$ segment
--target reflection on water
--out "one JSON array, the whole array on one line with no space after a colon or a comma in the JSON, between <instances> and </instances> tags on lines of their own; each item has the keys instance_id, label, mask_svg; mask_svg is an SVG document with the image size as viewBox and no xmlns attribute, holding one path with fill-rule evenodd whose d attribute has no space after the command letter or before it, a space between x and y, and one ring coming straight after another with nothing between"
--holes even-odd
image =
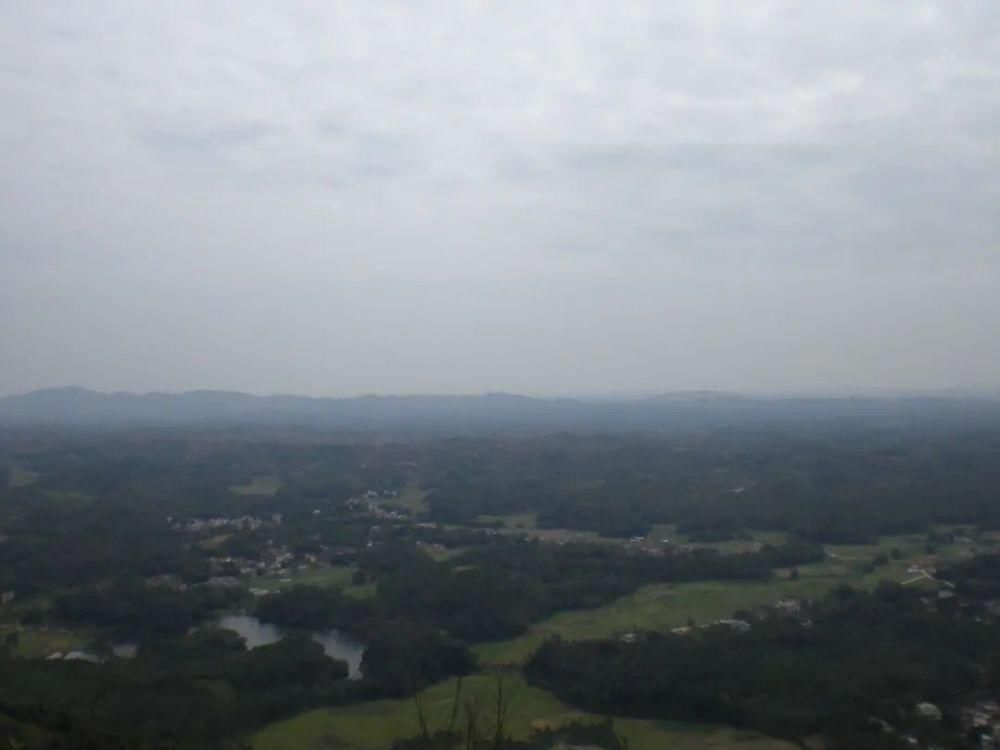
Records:
<instances>
[{"instance_id":1,"label":"reflection on water","mask_svg":"<svg viewBox=\"0 0 1000 750\"><path fill-rule=\"evenodd\" d=\"M245 640L247 648L251 649L275 643L281 639L282 635L278 627L273 625L260 622L258 618L246 615L228 615L220 618L217 623L218 627L236 632Z\"/></svg>"},{"instance_id":2,"label":"reflection on water","mask_svg":"<svg viewBox=\"0 0 1000 750\"><path fill-rule=\"evenodd\" d=\"M340 659L346 662L348 666L350 679L361 679L361 662L365 648L364 644L335 629L311 634L312 638L322 646L326 654L334 658Z\"/></svg>"},{"instance_id":3,"label":"reflection on water","mask_svg":"<svg viewBox=\"0 0 1000 750\"><path fill-rule=\"evenodd\" d=\"M253 648L274 643L280 640L284 633L278 626L261 622L257 617L246 615L225 615L216 622L217 627L234 631L244 639L248 648ZM312 638L323 647L325 653L330 657L345 661L348 666L350 679L357 679L361 677L360 667L365 645L338 630L331 630L313 633Z\"/></svg>"}]
</instances>

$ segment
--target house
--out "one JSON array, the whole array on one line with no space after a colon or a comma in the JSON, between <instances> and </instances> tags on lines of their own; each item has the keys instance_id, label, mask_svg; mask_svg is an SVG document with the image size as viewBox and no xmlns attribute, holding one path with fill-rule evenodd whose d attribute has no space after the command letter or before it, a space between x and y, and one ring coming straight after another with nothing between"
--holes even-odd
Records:
<instances>
[{"instance_id":1,"label":"house","mask_svg":"<svg viewBox=\"0 0 1000 750\"><path fill-rule=\"evenodd\" d=\"M782 599L774 605L776 612L782 615L790 616L798 614L801 610L801 605L799 601L794 599Z\"/></svg>"},{"instance_id":2,"label":"house","mask_svg":"<svg viewBox=\"0 0 1000 750\"><path fill-rule=\"evenodd\" d=\"M95 655L88 652L80 651L71 651L63 657L63 661L82 661L90 663L99 663L103 660Z\"/></svg>"},{"instance_id":3,"label":"house","mask_svg":"<svg viewBox=\"0 0 1000 750\"><path fill-rule=\"evenodd\" d=\"M932 703L928 702L919 702L915 708L916 712L919 716L936 721L940 721L942 717L942 713L939 707Z\"/></svg>"},{"instance_id":4,"label":"house","mask_svg":"<svg viewBox=\"0 0 1000 750\"><path fill-rule=\"evenodd\" d=\"M976 705L977 709L991 717L995 717L1000 715L1000 705L996 700L980 700Z\"/></svg>"}]
</instances>

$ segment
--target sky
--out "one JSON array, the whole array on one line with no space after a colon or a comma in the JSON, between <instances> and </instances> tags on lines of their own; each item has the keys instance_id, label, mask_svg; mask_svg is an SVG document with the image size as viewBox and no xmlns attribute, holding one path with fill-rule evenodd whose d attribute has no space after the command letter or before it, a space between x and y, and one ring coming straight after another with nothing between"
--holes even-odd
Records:
<instances>
[{"instance_id":1,"label":"sky","mask_svg":"<svg viewBox=\"0 0 1000 750\"><path fill-rule=\"evenodd\" d=\"M208 388L310 394L517 392L539 394L723 389L749 392L849 388L906 389L1000 387L1000 5L996 1L626 2L201 0L60 1L0 0L0 394L64 385L136 391Z\"/></svg>"}]
</instances>

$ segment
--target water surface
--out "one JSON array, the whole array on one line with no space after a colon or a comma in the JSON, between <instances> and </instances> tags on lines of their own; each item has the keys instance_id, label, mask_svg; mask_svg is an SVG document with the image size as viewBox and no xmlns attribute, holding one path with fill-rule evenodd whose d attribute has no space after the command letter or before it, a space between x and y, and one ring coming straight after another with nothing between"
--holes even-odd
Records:
<instances>
[{"instance_id":1,"label":"water surface","mask_svg":"<svg viewBox=\"0 0 1000 750\"><path fill-rule=\"evenodd\" d=\"M243 614L222 616L216 623L218 627L235 632L244 639L247 647L251 649L275 643L283 637L286 631L275 625L261 622L257 617ZM359 679L361 675L360 667L365 644L338 630L333 629L311 633L312 639L321 645L328 656L347 662L350 679Z\"/></svg>"}]
</instances>

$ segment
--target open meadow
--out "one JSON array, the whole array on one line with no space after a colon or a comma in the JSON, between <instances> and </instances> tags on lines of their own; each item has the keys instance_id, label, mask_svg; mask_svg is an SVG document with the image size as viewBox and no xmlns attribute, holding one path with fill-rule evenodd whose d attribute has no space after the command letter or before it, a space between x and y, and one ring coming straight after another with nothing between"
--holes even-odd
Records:
<instances>
[{"instance_id":1,"label":"open meadow","mask_svg":"<svg viewBox=\"0 0 1000 750\"><path fill-rule=\"evenodd\" d=\"M431 731L447 728L456 694L457 679L450 679L424 690L415 699L383 700L350 706L317 709L269 726L252 736L251 743L254 750L385 750L398 738L418 735L419 725L416 705L419 701ZM730 750L792 750L794 745L758 734L721 727L617 718L614 725L617 733L628 741L630 750ZM519 676L506 675L505 691L509 698L507 723L511 736L518 739L527 738L533 730L561 726L573 721L600 722L603 718L575 710L565 705L549 692L528 686ZM462 679L461 695L463 699L477 698L488 713L496 688L496 679L493 675L481 674Z\"/></svg>"}]
</instances>

